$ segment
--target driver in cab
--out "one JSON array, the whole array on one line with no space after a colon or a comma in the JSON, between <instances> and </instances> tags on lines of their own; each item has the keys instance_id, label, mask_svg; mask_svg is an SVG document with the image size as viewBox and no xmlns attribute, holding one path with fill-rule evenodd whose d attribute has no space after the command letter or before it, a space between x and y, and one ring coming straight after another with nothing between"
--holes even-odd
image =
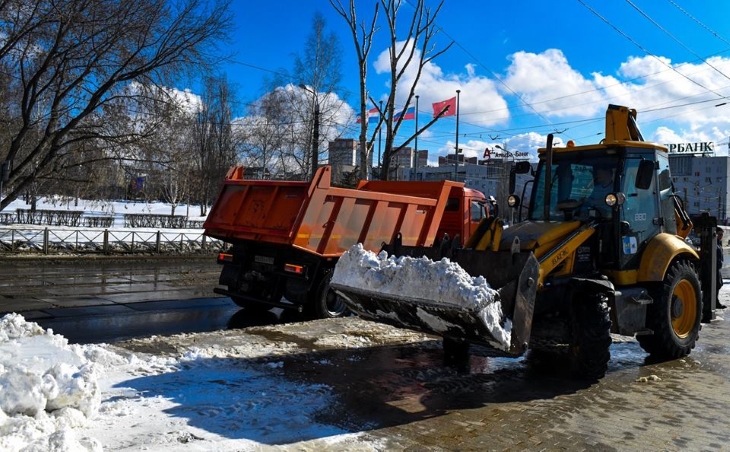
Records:
<instances>
[{"instance_id":1,"label":"driver in cab","mask_svg":"<svg viewBox=\"0 0 730 452\"><path fill-rule=\"evenodd\" d=\"M612 213L612 209L606 205L605 200L606 195L614 191L614 169L606 166L598 166L594 168L594 176L593 191L585 200L583 206L583 211L592 208L596 208L600 213L602 218L610 218Z\"/></svg>"}]
</instances>

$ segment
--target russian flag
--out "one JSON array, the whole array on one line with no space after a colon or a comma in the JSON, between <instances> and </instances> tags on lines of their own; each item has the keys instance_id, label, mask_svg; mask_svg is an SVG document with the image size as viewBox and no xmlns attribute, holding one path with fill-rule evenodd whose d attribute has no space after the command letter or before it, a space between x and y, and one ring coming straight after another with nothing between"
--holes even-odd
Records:
<instances>
[{"instance_id":1,"label":"russian flag","mask_svg":"<svg viewBox=\"0 0 730 452\"><path fill-rule=\"evenodd\" d=\"M380 118L380 115L378 107L373 107L375 108L369 109L367 115L369 124L375 123L379 123L378 122ZM361 118L358 114L357 121L357 124L361 123Z\"/></svg>"},{"instance_id":2,"label":"russian flag","mask_svg":"<svg viewBox=\"0 0 730 452\"><path fill-rule=\"evenodd\" d=\"M403 116L403 120L414 120L415 118L415 106L414 108L413 106L408 108ZM395 121L399 120L401 116L400 113L396 113L394 117Z\"/></svg>"}]
</instances>

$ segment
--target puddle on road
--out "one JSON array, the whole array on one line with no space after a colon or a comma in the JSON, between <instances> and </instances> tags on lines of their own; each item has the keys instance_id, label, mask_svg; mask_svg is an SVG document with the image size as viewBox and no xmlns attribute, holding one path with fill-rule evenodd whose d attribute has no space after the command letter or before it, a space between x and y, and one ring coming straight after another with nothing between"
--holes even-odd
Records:
<instances>
[{"instance_id":1,"label":"puddle on road","mask_svg":"<svg viewBox=\"0 0 730 452\"><path fill-rule=\"evenodd\" d=\"M516 403L551 400L583 391L597 384L571 379L567 364L554 360L547 362L532 358L530 354L517 358L493 357L488 350L472 345L468 366L449 366L444 363L440 339L421 343L369 347L354 349L330 349L304 353L277 359L283 362L282 368L287 378L313 384L326 384L341 402L320 414L322 422L353 430L365 428L373 429L400 425L444 415L455 410L476 409L492 405L504 407ZM609 366L609 374L619 374L627 369L643 367L646 356L637 344L621 343L611 347L614 354ZM622 380L635 380L634 372L630 371Z\"/></svg>"}]
</instances>

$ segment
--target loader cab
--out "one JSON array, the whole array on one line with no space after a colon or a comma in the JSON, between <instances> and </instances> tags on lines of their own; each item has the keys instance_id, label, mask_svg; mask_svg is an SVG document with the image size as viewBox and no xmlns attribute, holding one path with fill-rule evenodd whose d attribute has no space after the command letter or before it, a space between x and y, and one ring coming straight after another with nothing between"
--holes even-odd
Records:
<instances>
[{"instance_id":1,"label":"loader cab","mask_svg":"<svg viewBox=\"0 0 730 452\"><path fill-rule=\"evenodd\" d=\"M674 217L673 191L669 174L669 163L666 153L654 146L642 143L636 146L590 146L579 149L560 149L553 153L550 178L550 190L546 192L544 183L547 179L547 161L544 154L537 168L527 221L553 223L569 223L574 225L573 230L590 223L597 230L589 242L597 268L608 270L627 270L639 268L641 252L652 238L661 232L677 233Z\"/></svg>"},{"instance_id":2,"label":"loader cab","mask_svg":"<svg viewBox=\"0 0 730 452\"><path fill-rule=\"evenodd\" d=\"M603 152L584 153L576 152L555 153L551 167L550 191L546 194L545 187L547 176L547 163L543 160L539 163L533 188L532 200L527 219L534 221L571 221L578 220L585 221L590 219L609 220L614 217L614 209L606 201L606 195L620 192L621 159L615 155L610 156Z\"/></svg>"}]
</instances>

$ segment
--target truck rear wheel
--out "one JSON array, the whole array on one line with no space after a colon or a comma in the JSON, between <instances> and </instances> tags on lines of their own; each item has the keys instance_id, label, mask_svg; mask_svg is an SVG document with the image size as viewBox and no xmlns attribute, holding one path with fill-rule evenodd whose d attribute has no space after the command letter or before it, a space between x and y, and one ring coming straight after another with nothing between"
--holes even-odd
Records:
<instances>
[{"instance_id":1,"label":"truck rear wheel","mask_svg":"<svg viewBox=\"0 0 730 452\"><path fill-rule=\"evenodd\" d=\"M330 269L325 271L319 284L314 292L314 296L310 297L308 309L313 316L317 318L336 318L350 315L350 312L343 300L336 293L330 286L330 283L334 270Z\"/></svg>"},{"instance_id":2,"label":"truck rear wheel","mask_svg":"<svg viewBox=\"0 0 730 452\"><path fill-rule=\"evenodd\" d=\"M678 260L671 265L661 286L650 293L655 302L648 306L646 326L653 331L653 335L641 335L636 338L643 349L654 357L660 359L675 359L688 355L694 347L699 334L702 311L702 299L700 282L693 265L688 260Z\"/></svg>"},{"instance_id":3,"label":"truck rear wheel","mask_svg":"<svg viewBox=\"0 0 730 452\"><path fill-rule=\"evenodd\" d=\"M582 379L596 380L605 376L610 358L610 346L612 342L610 334L611 324L608 305L603 295L598 294L575 300L573 307L572 324L572 338L569 350L569 356L572 373L574 377Z\"/></svg>"}]
</instances>

